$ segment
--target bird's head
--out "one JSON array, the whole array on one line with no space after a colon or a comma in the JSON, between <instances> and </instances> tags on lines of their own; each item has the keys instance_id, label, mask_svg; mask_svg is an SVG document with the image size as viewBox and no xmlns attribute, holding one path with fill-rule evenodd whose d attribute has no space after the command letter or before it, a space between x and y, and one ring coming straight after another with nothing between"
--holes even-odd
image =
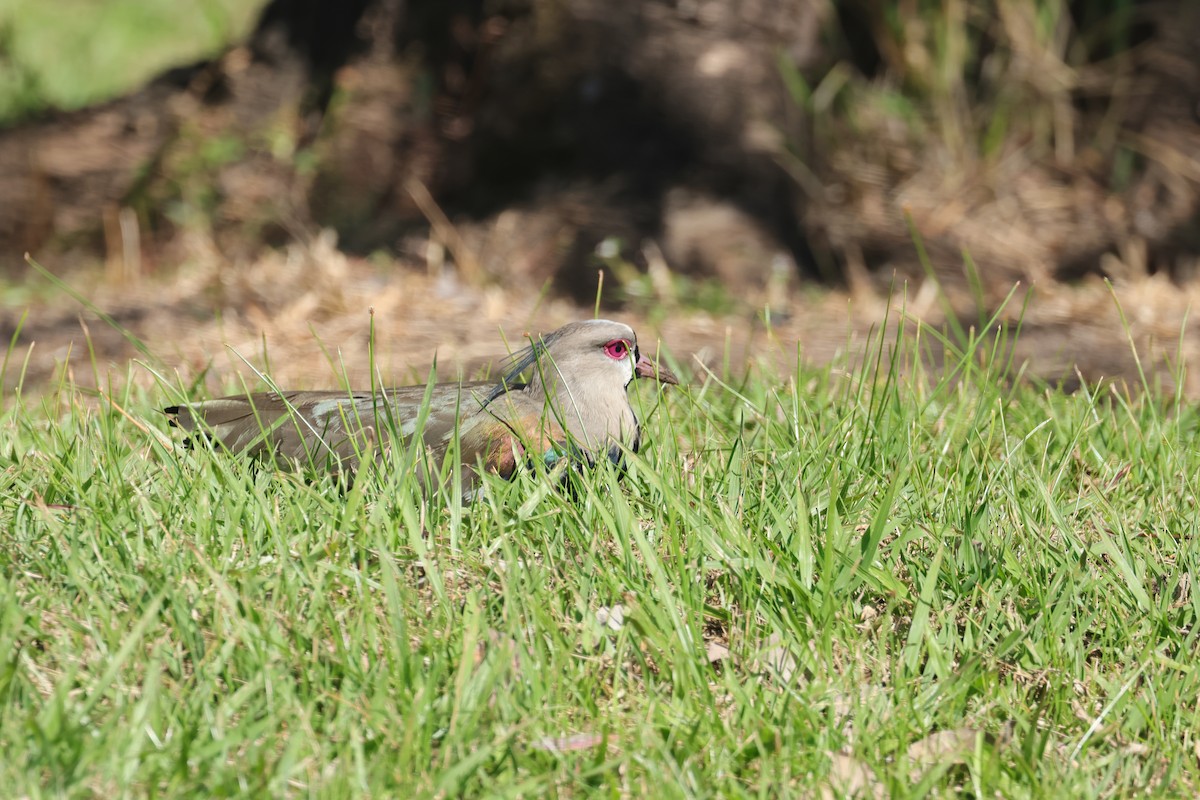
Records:
<instances>
[{"instance_id":1,"label":"bird's head","mask_svg":"<svg viewBox=\"0 0 1200 800\"><path fill-rule=\"evenodd\" d=\"M678 384L679 380L672 372L639 351L635 332L628 325L610 320L588 320L572 323L534 339L530 346L514 355L506 371L504 383L509 386L515 385L522 373L531 372L529 383L532 388L547 392L565 386L569 391L602 394L618 389L623 390L636 378L651 378L665 384Z\"/></svg>"}]
</instances>

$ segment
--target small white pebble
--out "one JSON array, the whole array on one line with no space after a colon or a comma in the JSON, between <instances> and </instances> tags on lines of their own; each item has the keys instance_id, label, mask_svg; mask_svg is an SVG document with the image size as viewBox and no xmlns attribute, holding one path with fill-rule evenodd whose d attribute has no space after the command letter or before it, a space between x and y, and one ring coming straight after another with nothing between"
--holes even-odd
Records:
<instances>
[{"instance_id":1,"label":"small white pebble","mask_svg":"<svg viewBox=\"0 0 1200 800\"><path fill-rule=\"evenodd\" d=\"M623 626L625 615L625 610L622 605L617 604L612 607L602 607L596 611L597 622L602 626L605 626L615 631L620 630Z\"/></svg>"}]
</instances>

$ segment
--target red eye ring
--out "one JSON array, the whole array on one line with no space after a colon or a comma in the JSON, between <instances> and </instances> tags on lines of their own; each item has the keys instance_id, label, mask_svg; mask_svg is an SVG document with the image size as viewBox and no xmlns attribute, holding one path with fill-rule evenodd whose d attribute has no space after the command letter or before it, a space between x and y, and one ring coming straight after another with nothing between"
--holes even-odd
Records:
<instances>
[{"instance_id":1,"label":"red eye ring","mask_svg":"<svg viewBox=\"0 0 1200 800\"><path fill-rule=\"evenodd\" d=\"M617 361L624 359L628 356L630 350L628 341L617 339L606 343L603 347L605 354Z\"/></svg>"}]
</instances>

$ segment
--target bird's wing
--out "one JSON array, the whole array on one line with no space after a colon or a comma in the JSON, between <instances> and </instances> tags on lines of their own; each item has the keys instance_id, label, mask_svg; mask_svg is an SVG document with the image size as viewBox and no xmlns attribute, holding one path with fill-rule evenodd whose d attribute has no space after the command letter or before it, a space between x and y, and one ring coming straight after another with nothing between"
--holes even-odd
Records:
<instances>
[{"instance_id":1,"label":"bird's wing","mask_svg":"<svg viewBox=\"0 0 1200 800\"><path fill-rule=\"evenodd\" d=\"M512 477L518 467L536 458L549 467L571 450L570 437L553 415L545 413L543 402L520 392L509 392L493 399L484 411L459 431L460 445L463 461L468 464L481 463L485 469L507 479Z\"/></svg>"},{"instance_id":2,"label":"bird's wing","mask_svg":"<svg viewBox=\"0 0 1200 800\"><path fill-rule=\"evenodd\" d=\"M450 384L394 388L382 392L308 391L252 394L215 399L164 409L172 425L210 437L232 451L254 454L273 453L283 458L317 465L328 461L338 468L353 469L365 451L395 438L408 441L420 426L423 440L434 450L444 450L461 414L469 415L481 407L479 397L485 395L492 385L481 383Z\"/></svg>"}]
</instances>

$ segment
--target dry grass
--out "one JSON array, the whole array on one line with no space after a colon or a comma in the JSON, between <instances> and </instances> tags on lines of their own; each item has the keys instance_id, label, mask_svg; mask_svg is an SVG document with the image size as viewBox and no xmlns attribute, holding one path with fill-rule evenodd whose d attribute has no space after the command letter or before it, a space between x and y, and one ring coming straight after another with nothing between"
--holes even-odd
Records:
<instances>
[{"instance_id":1,"label":"dry grass","mask_svg":"<svg viewBox=\"0 0 1200 800\"><path fill-rule=\"evenodd\" d=\"M83 272L67 278L93 307L109 315L152 352L154 366L214 394L238 388L237 376L254 383L253 369L268 367L277 384L305 388L336 386L343 378L357 387L370 385L369 339L373 320L376 334L375 366L384 383L422 382L435 362L442 379L483 371L528 331L545 331L595 312L567 301L496 285L477 287L464 284L447 271L439 277L397 262L377 263L345 256L327 236L308 244L270 253L247 265L228 264L211 247L196 245L182 268L152 277L114 280ZM1200 352L1200 329L1188 312L1200 297L1200 288L1174 286L1163 276L1132 275L1111 288L1096 278L1070 287L1049 280L1036 285L1026 307L1023 286L1000 314L1013 326L1022 325L1014 353L1028 375L1050 380L1117 378L1140 382L1134 344L1144 367L1167 391L1174 390L1177 362L1192 363ZM904 309L910 318L941 328L950 307L965 327L983 327L970 296L953 288L945 304L935 283L927 280L890 298L859 286L853 295L834 290L790 294L783 308L771 308L769 328L760 310L744 307L722 318L687 308L654 309L655 323L623 310L605 309L600 313L630 321L641 333L645 349L660 345L688 372L740 370L754 359L791 372L798 357L809 364L824 364L859 351L868 334ZM6 391L21 383L24 393L40 393L65 375L79 386L93 386L112 377L124 383L129 359L138 355L128 340L65 293L46 289L38 298L0 307L0 330L7 339L25 316L4 378ZM1200 377L1185 373L1184 395L1200 397ZM143 386L154 382L149 370L133 369L132 381ZM92 352L101 374L99 381L92 368Z\"/></svg>"}]
</instances>

